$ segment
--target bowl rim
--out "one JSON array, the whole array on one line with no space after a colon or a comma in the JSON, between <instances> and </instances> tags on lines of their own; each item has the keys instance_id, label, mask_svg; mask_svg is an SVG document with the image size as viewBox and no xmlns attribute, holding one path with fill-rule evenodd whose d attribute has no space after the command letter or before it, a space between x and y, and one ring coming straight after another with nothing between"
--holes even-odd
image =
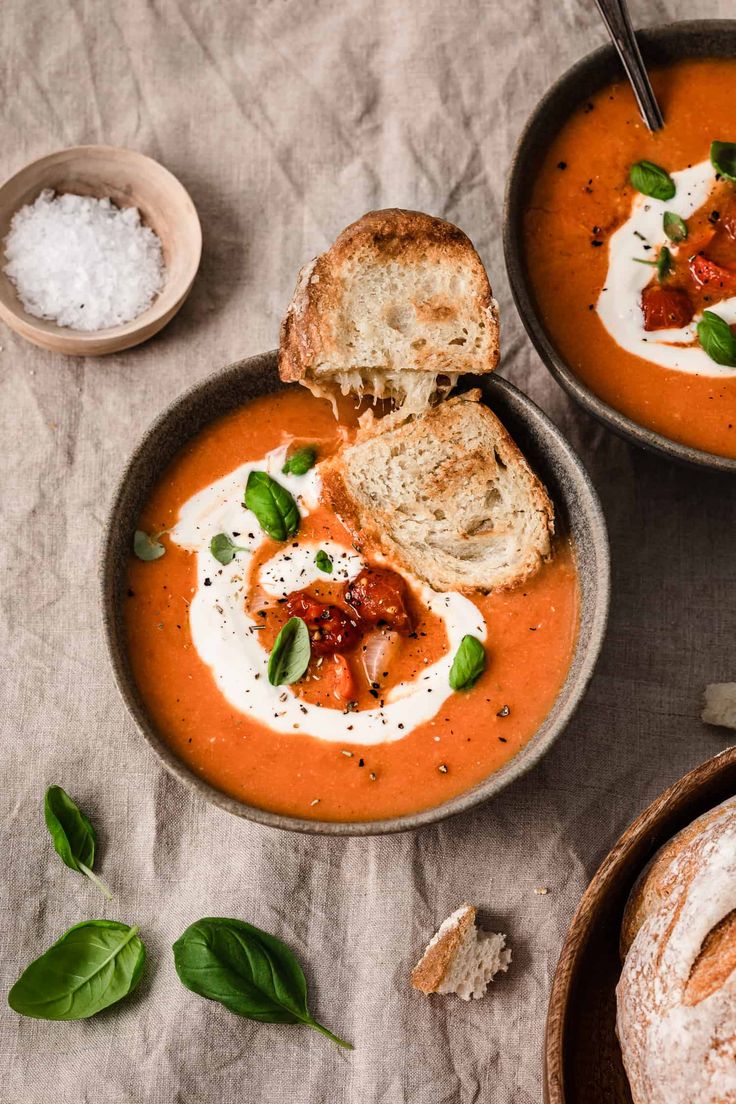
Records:
<instances>
[{"instance_id":1,"label":"bowl rim","mask_svg":"<svg viewBox=\"0 0 736 1104\"><path fill-rule=\"evenodd\" d=\"M702 762L668 787L652 800L624 830L599 866L580 899L569 925L555 970L549 996L543 1043L544 1089L545 1104L566 1104L565 1063L568 1012L576 976L591 934L600 917L609 890L624 867L642 848L646 848L647 857L632 873L630 881L632 886L651 856L677 832L694 820L689 811L699 795L723 773L731 773L736 766L736 744ZM717 807L717 800L709 808ZM673 824L680 825L671 830Z\"/></svg>"},{"instance_id":2,"label":"bowl rim","mask_svg":"<svg viewBox=\"0 0 736 1104\"><path fill-rule=\"evenodd\" d=\"M598 497L586 469L561 432L540 408L517 388L496 373L485 381L524 411L525 419L546 436L564 457L574 480L574 492L582 500L594 554L594 574L587 647L581 653L581 633L576 641L568 679L580 653L580 660L572 684L563 686L551 710L529 742L504 765L481 782L443 804L415 813L368 821L320 821L272 812L234 798L197 776L168 746L131 690L132 676L126 667L125 644L118 631L114 608L116 527L129 479L152 440L156 439L188 404L206 393L210 387L250 371L262 371L267 363L276 370L277 350L237 361L202 378L172 400L145 430L126 463L110 503L99 552L98 569L104 637L117 689L138 731L153 750L162 765L188 788L197 791L215 806L262 825L309 834L340 836L366 836L408 831L441 821L481 804L533 767L564 731L590 683L605 635L610 601L610 553L606 523ZM555 709L559 711L542 739L536 739ZM564 690L565 701L559 704Z\"/></svg>"},{"instance_id":3,"label":"bowl rim","mask_svg":"<svg viewBox=\"0 0 736 1104\"><path fill-rule=\"evenodd\" d=\"M131 166L145 164L179 194L188 210L186 218L193 235L193 248L188 254L184 271L177 284L175 297L168 302L164 296L166 284L154 302L141 314L127 323L94 331L83 331L60 326L50 320L36 318L24 310L19 298L8 304L0 299L0 318L23 337L47 349L50 339L60 351L83 356L79 349L88 345L105 346L100 350L95 350L94 355L102 355L107 351L121 351L135 342L129 341L144 330L151 337L174 316L189 294L201 262L203 239L201 224L196 207L188 191L171 170L149 155L128 147L105 144L83 144L55 150L27 163L0 183L0 204L6 191L20 177L50 163L63 165L66 160L81 156L103 157L122 154Z\"/></svg>"},{"instance_id":4,"label":"bowl rim","mask_svg":"<svg viewBox=\"0 0 736 1104\"><path fill-rule=\"evenodd\" d=\"M523 190L523 177L526 149L541 121L554 106L558 98L594 75L597 69L616 61L617 55L614 46L607 42L580 58L559 76L547 90L529 115L516 143L507 176L504 199L502 236L505 262L514 303L526 331L542 361L560 386L581 406L601 423L631 443L671 460L725 473L736 473L736 458L725 457L683 444L639 424L602 400L574 373L548 336L526 275L521 226L524 207L519 198ZM655 25L636 31L637 37L645 53L647 46L681 39L685 42L721 30L736 34L736 19L700 19ZM550 132L550 139L558 132L556 128ZM682 59L691 56L684 50ZM626 79L622 68L621 78Z\"/></svg>"}]
</instances>

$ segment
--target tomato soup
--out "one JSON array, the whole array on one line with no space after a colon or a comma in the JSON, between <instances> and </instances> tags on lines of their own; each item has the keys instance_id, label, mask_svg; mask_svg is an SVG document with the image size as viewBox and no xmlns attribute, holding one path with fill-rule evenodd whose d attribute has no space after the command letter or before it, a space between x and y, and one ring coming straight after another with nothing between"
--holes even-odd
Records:
<instances>
[{"instance_id":1,"label":"tomato soup","mask_svg":"<svg viewBox=\"0 0 736 1104\"><path fill-rule=\"evenodd\" d=\"M736 320L736 184L718 173L711 161L711 142L735 142L736 61L711 59L678 63L653 73L653 82L667 125L652 135L641 119L628 83L612 84L581 105L554 140L538 173L524 225L526 259L535 297L551 341L574 372L600 398L637 423L687 446L736 459L736 340L726 332ZM698 324L715 312L724 322L711 341ZM630 178L632 166L647 162L643 169Z\"/></svg>"},{"instance_id":2,"label":"tomato soup","mask_svg":"<svg viewBox=\"0 0 736 1104\"><path fill-rule=\"evenodd\" d=\"M130 557L126 605L127 640L134 675L154 723L176 754L209 783L240 800L281 814L325 820L362 821L399 816L436 806L473 786L514 756L536 731L553 704L569 669L577 631L577 582L573 553L566 539L558 535L553 559L518 589L489 596L440 595L357 548L337 517L320 502L317 470L284 474L284 465L307 447L323 459L353 433L354 415L338 425L328 404L295 387L251 402L208 427L178 455L155 490L140 520L141 530L158 536L166 553L146 562ZM297 532L286 539L256 531L253 514L242 505L250 470L267 468L292 493L302 515ZM313 646L305 673L287 685L270 686L265 666L285 625L296 616L308 626ZM486 668L471 688L451 690L447 665L459 639L467 632L484 638ZM227 523L224 553L210 538Z\"/></svg>"}]
</instances>

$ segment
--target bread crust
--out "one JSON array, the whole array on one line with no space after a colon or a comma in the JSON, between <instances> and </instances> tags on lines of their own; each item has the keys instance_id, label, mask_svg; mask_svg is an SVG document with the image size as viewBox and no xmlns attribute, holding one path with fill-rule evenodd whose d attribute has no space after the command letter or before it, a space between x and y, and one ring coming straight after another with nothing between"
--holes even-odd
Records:
<instances>
[{"instance_id":1,"label":"bread crust","mask_svg":"<svg viewBox=\"0 0 736 1104\"><path fill-rule=\"evenodd\" d=\"M444 979L453 960L469 929L475 925L476 911L474 906L465 903L459 907L464 911L455 924L440 935L436 942L430 943L412 972L411 983L414 988L426 994L437 992Z\"/></svg>"},{"instance_id":2,"label":"bread crust","mask_svg":"<svg viewBox=\"0 0 736 1104\"><path fill-rule=\"evenodd\" d=\"M391 504L383 508L372 503L370 509L359 501L349 485L346 460L352 446L348 445L320 465L323 495L353 535L358 545L382 552L394 565L423 580L437 590L452 590L468 593L512 589L536 572L543 561L552 555L551 537L554 531L554 509L545 488L532 472L525 458L500 421L491 410L479 401L480 391L473 391L452 398L430 409L411 422L396 426L389 416L387 429L377 421L369 433L359 437L359 444L390 434L396 434L396 448L405 447L406 436L418 429L435 442L447 441L452 463L452 485L459 488L464 480L467 484L488 460L487 456L473 452L457 455L453 433L455 421L454 414L469 404L488 421L494 440L494 451L506 467L514 467L522 476L531 511L538 515L545 538L541 547L530 554L514 573L501 578L488 578L482 583L468 584L459 573L444 568L432 558L423 564L392 535L394 513ZM446 486L445 473L442 465L427 475L424 488L429 498L438 504Z\"/></svg>"},{"instance_id":3,"label":"bread crust","mask_svg":"<svg viewBox=\"0 0 736 1104\"><path fill-rule=\"evenodd\" d=\"M736 796L705 814L675 836L657 854L633 887L625 912L621 934L621 948L624 964L617 992L617 1030L635 1104L732 1104L736 1099Z\"/></svg>"},{"instance_id":4,"label":"bread crust","mask_svg":"<svg viewBox=\"0 0 736 1104\"><path fill-rule=\"evenodd\" d=\"M318 376L322 362L339 353L339 343L334 321L338 315L343 294L344 271L357 255L369 256L376 267L398 260L407 265L431 262L438 264L460 265L469 273L475 288L474 309L488 333L489 347L486 362L481 366L465 357L459 349L453 350L453 361L457 361L457 371L490 372L496 367L500 355L498 311L484 266L466 233L447 221L421 212L390 208L369 212L343 230L329 249L301 269L294 295L281 325L279 356L279 374L285 382L303 381ZM400 367L406 371L438 371L431 346L412 348L412 358ZM438 303L426 302L417 305L418 316L426 321L450 321L454 307L450 301Z\"/></svg>"}]
</instances>

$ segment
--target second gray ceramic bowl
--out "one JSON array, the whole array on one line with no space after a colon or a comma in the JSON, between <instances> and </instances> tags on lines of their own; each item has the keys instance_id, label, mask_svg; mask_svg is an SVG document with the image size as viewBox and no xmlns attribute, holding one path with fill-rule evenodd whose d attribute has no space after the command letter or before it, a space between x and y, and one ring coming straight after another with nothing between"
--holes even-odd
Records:
<instances>
[{"instance_id":1,"label":"second gray ceramic bowl","mask_svg":"<svg viewBox=\"0 0 736 1104\"><path fill-rule=\"evenodd\" d=\"M124 471L113 502L102 551L101 568L103 615L110 656L118 687L133 720L164 766L183 783L223 809L269 826L309 833L344 835L366 835L408 830L435 822L485 801L534 765L563 731L588 686L604 637L609 601L609 555L606 528L596 493L580 461L555 426L526 396L497 375L483 383L484 397L508 429L548 487L557 510L560 527L569 531L576 551L580 591L580 625L572 665L552 710L531 740L509 763L467 792L442 805L411 815L370 822L333 822L293 818L248 805L215 789L175 756L153 724L135 682L127 654L123 617L127 564L138 519L147 499L175 454L209 423L252 398L281 388L274 351L233 364L195 385L160 415L146 433Z\"/></svg>"},{"instance_id":2,"label":"second gray ceramic bowl","mask_svg":"<svg viewBox=\"0 0 736 1104\"><path fill-rule=\"evenodd\" d=\"M576 375L557 350L548 334L534 298L526 263L523 238L523 220L535 179L530 167L540 163L551 143L577 107L606 84L626 79L613 45L605 45L581 59L552 86L533 111L519 140L507 181L504 216L504 251L513 296L524 326L542 359L559 384L583 407L609 428L633 443L675 460L736 474L736 461L681 444L639 425L597 397ZM647 66L660 66L686 58L736 57L736 20L700 20L650 28L636 33Z\"/></svg>"}]
</instances>

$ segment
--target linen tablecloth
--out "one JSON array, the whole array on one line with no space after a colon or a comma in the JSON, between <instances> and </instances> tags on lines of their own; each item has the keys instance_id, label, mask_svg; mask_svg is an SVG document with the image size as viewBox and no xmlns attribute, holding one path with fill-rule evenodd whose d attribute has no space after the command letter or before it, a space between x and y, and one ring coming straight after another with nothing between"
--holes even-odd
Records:
<instances>
[{"instance_id":1,"label":"linen tablecloth","mask_svg":"<svg viewBox=\"0 0 736 1104\"><path fill-rule=\"evenodd\" d=\"M621 442L572 405L537 359L511 303L500 247L504 174L523 121L553 78L605 38L591 0L178 0L61 0L5 0L0 9L1 175L55 149L84 142L134 147L160 160L184 182L200 211L205 243L201 271L184 310L162 334L139 349L102 359L73 359L38 350L3 328L0 334L2 757L0 967L3 995L25 966L73 923L100 914L140 924L150 957L139 994L96 1019L67 1025L27 1020L0 1006L0 1101L4 1104L439 1104L531 1104L541 1099L541 1040L549 985L567 924L590 875L625 826L664 787L726 744L726 734L698 721L703 685L736 677L735 481L667 464ZM115 690L103 643L96 568L99 544L110 498L126 456L155 414L189 384L228 362L272 347L299 267L364 210L389 204L427 210L460 224L477 244L502 307L504 373L542 405L579 451L601 495L613 549L613 600L608 636L590 692L568 730L538 767L483 808L420 832L375 839L314 839L260 828L211 807L168 776L137 733ZM187 992L175 977L170 945L189 922L205 914L242 917L282 937L306 964L314 1014L356 1046L347 1054L307 1028L255 1025ZM438 923L465 898L480 905L490 926L509 934L514 963L482 1002L428 999L408 988L409 969ZM110 906L55 856L41 819L43 791L53 781L67 787L93 819L101 838L101 870L116 894ZM635 23L733 14L729 0L634 0Z\"/></svg>"}]
</instances>

